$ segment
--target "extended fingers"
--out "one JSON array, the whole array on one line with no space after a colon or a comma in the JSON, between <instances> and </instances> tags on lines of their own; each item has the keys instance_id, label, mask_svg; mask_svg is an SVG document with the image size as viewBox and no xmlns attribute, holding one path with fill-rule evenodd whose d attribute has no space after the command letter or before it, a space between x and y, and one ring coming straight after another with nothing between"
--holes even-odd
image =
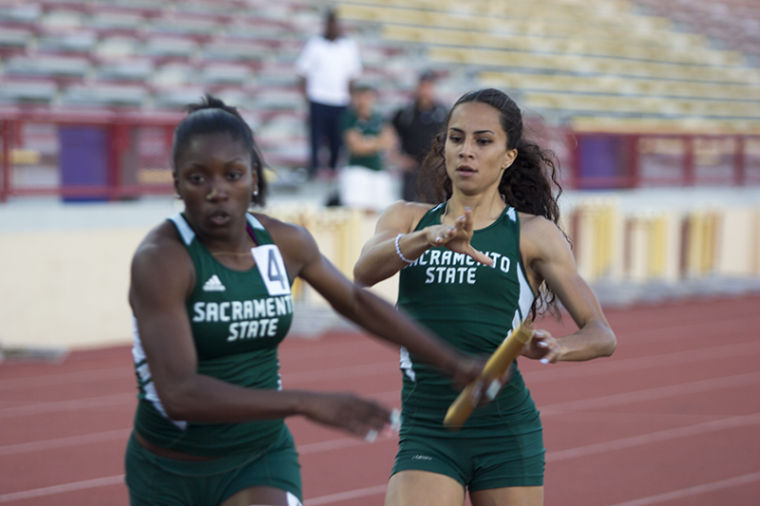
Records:
<instances>
[{"instance_id":1,"label":"extended fingers","mask_svg":"<svg viewBox=\"0 0 760 506\"><path fill-rule=\"evenodd\" d=\"M473 226L472 217L472 211L470 207L464 207L464 214L458 217L455 221L455 225L458 230L463 230L468 233L472 231Z\"/></svg>"},{"instance_id":2,"label":"extended fingers","mask_svg":"<svg viewBox=\"0 0 760 506\"><path fill-rule=\"evenodd\" d=\"M493 264L493 259L489 256L471 247L470 250L469 256L478 262L490 266Z\"/></svg>"},{"instance_id":3,"label":"extended fingers","mask_svg":"<svg viewBox=\"0 0 760 506\"><path fill-rule=\"evenodd\" d=\"M457 228L453 226L444 226L444 227L433 240L433 245L438 246L442 245L449 241L456 234Z\"/></svg>"}]
</instances>

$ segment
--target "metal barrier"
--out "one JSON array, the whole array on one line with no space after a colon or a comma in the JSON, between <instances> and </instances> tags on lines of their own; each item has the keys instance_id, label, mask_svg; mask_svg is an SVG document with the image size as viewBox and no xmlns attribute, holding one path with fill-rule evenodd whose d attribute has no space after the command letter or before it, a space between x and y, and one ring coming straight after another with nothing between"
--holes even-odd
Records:
<instances>
[{"instance_id":1,"label":"metal barrier","mask_svg":"<svg viewBox=\"0 0 760 506\"><path fill-rule=\"evenodd\" d=\"M52 110L46 108L0 107L0 127L2 147L2 178L0 182L0 202L5 202L11 196L40 195L59 195L65 199L116 200L150 194L166 194L172 191L171 178L168 159L174 128L183 115L169 112L113 111L101 109L88 111Z\"/></svg>"},{"instance_id":2,"label":"metal barrier","mask_svg":"<svg viewBox=\"0 0 760 506\"><path fill-rule=\"evenodd\" d=\"M172 190L169 158L173 129L183 115L177 112L113 110L104 109L80 110L14 106L0 108L0 132L1 154L0 203L12 196L37 195L59 195L65 199L116 200L134 198L149 194L169 194ZM555 151L561 162L561 182L568 189L623 189L649 187L673 187L714 185L733 186L760 184L760 135L703 135L631 133L574 132L562 127L542 125L549 138L543 142ZM263 155L276 166L285 161Z\"/></svg>"}]
</instances>

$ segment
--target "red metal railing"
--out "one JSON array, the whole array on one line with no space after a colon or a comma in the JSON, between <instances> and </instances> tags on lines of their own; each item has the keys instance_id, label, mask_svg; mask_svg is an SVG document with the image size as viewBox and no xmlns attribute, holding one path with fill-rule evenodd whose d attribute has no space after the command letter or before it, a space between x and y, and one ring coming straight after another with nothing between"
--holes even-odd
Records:
<instances>
[{"instance_id":1,"label":"red metal railing","mask_svg":"<svg viewBox=\"0 0 760 506\"><path fill-rule=\"evenodd\" d=\"M12 196L37 195L56 195L72 199L93 197L105 200L115 200L151 194L167 194L173 191L170 175L169 162L173 129L182 117L181 113L126 110L53 110L40 107L0 107L1 162L0 203ZM599 132L574 132L561 127L553 127L551 135L560 146L562 182L567 189L621 189L660 186L760 185L760 135L623 134ZM101 181L90 184L71 184L60 181L61 163L54 156L50 163L58 181L52 184L26 183L18 184L16 176L26 167L13 161L16 150L28 149L31 144L24 134L24 128L31 124L54 126L51 130L57 132L69 126L95 127L105 132L106 162L100 173ZM160 174L158 179L141 180L137 174ZM146 137L151 146L146 156L141 147Z\"/></svg>"}]
</instances>

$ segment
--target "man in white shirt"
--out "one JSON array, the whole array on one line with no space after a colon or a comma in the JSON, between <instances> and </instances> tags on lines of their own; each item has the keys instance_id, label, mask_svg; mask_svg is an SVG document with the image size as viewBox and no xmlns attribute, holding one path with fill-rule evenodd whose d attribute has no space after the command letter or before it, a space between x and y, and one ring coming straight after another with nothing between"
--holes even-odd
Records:
<instances>
[{"instance_id":1,"label":"man in white shirt","mask_svg":"<svg viewBox=\"0 0 760 506\"><path fill-rule=\"evenodd\" d=\"M352 40L342 35L336 13L331 9L326 15L324 35L310 38L296 61L296 70L301 79L302 89L309 103L311 159L309 169L310 177L314 177L321 165L318 156L320 147L323 141L327 141L330 156L328 166L334 176L342 144L342 136L340 126L340 118L350 102L350 92L353 81L361 75L362 67L357 44Z\"/></svg>"}]
</instances>

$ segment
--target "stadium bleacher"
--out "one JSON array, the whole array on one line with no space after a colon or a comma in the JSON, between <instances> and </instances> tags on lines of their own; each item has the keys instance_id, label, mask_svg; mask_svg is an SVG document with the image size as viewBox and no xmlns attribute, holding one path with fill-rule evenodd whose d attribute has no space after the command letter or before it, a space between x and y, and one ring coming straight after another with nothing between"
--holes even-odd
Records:
<instances>
[{"instance_id":1,"label":"stadium bleacher","mask_svg":"<svg viewBox=\"0 0 760 506\"><path fill-rule=\"evenodd\" d=\"M760 72L756 64L738 48L722 48L706 33L698 30L686 31L665 15L652 15L634 2L566 2L554 1L497 3L476 1L458 5L448 2L383 0L374 2L342 2L341 11L345 17L381 24L383 37L391 41L420 47L428 59L448 67L456 65L461 73L476 73L482 82L509 88L527 109L556 122L602 130L610 127L619 118L616 130L635 129L637 122L627 121L632 115L650 125L659 123L658 130L672 129L671 117L685 121L688 129L697 124L723 132L728 121L737 120L751 131L760 131ZM648 2L664 6L673 2Z\"/></svg>"},{"instance_id":2,"label":"stadium bleacher","mask_svg":"<svg viewBox=\"0 0 760 506\"><path fill-rule=\"evenodd\" d=\"M529 111L555 123L586 128L624 130L644 124L667 130L676 118L688 125L723 129L733 118L752 131L760 130L760 71L753 57L759 9L751 2L736 0L718 3L698 1L611 0L590 3L549 0L500 3L481 1L379 0L337 2L340 12L362 45L367 77L379 85L382 105L398 103L413 84L412 70L422 62L445 69L453 81L443 85L444 96L450 99L477 82L509 88ZM0 83L39 81L31 90L15 93L22 86L12 86L1 95L4 102L82 105L82 89L94 89L94 106L178 109L192 93L202 88L241 97L277 86L292 91L297 83L291 66L305 38L319 30L320 6L293 0L273 4L255 0L209 2L92 0L85 2L46 0L32 3L6 0L0 18ZM295 117L303 117L303 102L295 95L289 106ZM122 101L108 98L123 85L126 96ZM180 98L170 99L170 88L179 89ZM248 104L266 107L265 101L246 100ZM278 96L273 109L286 109ZM291 135L302 137L303 125Z\"/></svg>"},{"instance_id":3,"label":"stadium bleacher","mask_svg":"<svg viewBox=\"0 0 760 506\"><path fill-rule=\"evenodd\" d=\"M432 65L446 75L440 90L447 101L480 84L506 87L529 112L551 124L582 130L620 132L651 128L659 132L688 129L731 133L760 131L760 69L752 54L760 8L745 0L705 1L604 0L599 2L537 1L517 0L513 2L406 0L361 0L336 3L353 36L361 42L367 77L381 92L380 107L388 110L404 99L414 82L414 69ZM205 90L240 99L239 104L250 118L280 117L277 136L289 125L291 138L303 138L305 110L291 66L306 38L320 30L321 6L300 0L273 3L260 0L191 1L63 0L18 1L4 0L0 16L0 101L9 104L36 104L50 107L81 106L176 110ZM726 42L739 39L749 42L743 46ZM268 123L257 124L266 137ZM271 100L256 99L258 93L266 94ZM292 121L281 120L290 111Z\"/></svg>"},{"instance_id":4,"label":"stadium bleacher","mask_svg":"<svg viewBox=\"0 0 760 506\"><path fill-rule=\"evenodd\" d=\"M432 68L442 76L438 85L440 98L449 103L466 90L492 85L507 90L523 107L533 132L539 132L567 170L562 181L567 189L721 187L730 191L760 185L760 7L754 0L598 0L514 0L509 2L436 0L338 0L335 4L347 30L360 43L366 78L380 90L379 107L386 112L406 100L420 69ZM307 158L306 107L292 66L306 38L321 31L324 4L305 0L164 0L0 0L0 125L4 139L17 143L6 155L14 167L13 182L26 193L38 187L53 195L62 182L57 166L58 125L77 121L113 125L127 118L136 125L134 131L120 133L119 146L134 144L141 158L135 173L113 171L127 183L137 183L124 194L172 191L165 158L171 125L180 109L209 90L236 105L254 127L268 162L277 170L301 167ZM565 215L581 271L592 282L604 281L645 283L722 276L760 276L760 212L749 197L736 198L729 192L703 210L693 206L710 193L684 199L690 203L675 211L651 206L672 196L635 199L636 207L618 194L567 199ZM319 231L321 244L346 274L369 225L348 211L299 212L284 208L273 211ZM603 161L620 172L603 175L594 184L584 183L581 167L587 157L586 146L619 149ZM134 164L135 152L124 152L122 158Z\"/></svg>"},{"instance_id":5,"label":"stadium bleacher","mask_svg":"<svg viewBox=\"0 0 760 506\"><path fill-rule=\"evenodd\" d=\"M744 53L756 63L760 62L760 4L751 0L726 0L718 2L703 0L676 0L668 2L662 2L655 0L632 0L636 5L653 14L664 16L683 27L703 34L712 39L717 45Z\"/></svg>"}]
</instances>

